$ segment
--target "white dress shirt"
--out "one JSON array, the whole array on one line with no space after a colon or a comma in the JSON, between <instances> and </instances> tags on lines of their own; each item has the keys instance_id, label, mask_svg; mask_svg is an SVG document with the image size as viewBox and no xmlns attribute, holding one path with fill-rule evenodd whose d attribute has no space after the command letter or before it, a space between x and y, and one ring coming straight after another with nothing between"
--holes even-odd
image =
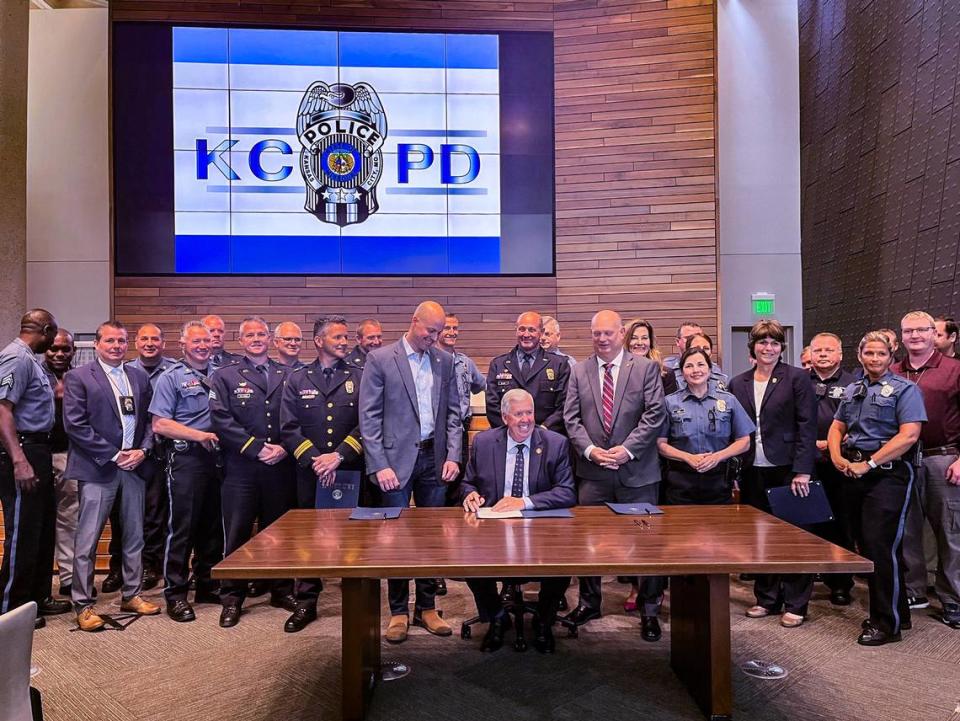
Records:
<instances>
[{"instance_id":1,"label":"white dress shirt","mask_svg":"<svg viewBox=\"0 0 960 721\"><path fill-rule=\"evenodd\" d=\"M529 497L529 475L531 448L531 438L529 437L521 443L515 441L507 432L507 445L503 497L508 497L512 495L513 481L517 457L517 450L518 446L524 446L523 488L522 497L525 510L531 510L534 506Z\"/></svg>"},{"instance_id":2,"label":"white dress shirt","mask_svg":"<svg viewBox=\"0 0 960 721\"><path fill-rule=\"evenodd\" d=\"M412 348L403 335L401 339L406 354L414 381L417 397L417 402L420 425L420 440L426 440L434 435L435 425L433 410L432 393L434 381L429 353L425 352L419 353Z\"/></svg>"}]
</instances>

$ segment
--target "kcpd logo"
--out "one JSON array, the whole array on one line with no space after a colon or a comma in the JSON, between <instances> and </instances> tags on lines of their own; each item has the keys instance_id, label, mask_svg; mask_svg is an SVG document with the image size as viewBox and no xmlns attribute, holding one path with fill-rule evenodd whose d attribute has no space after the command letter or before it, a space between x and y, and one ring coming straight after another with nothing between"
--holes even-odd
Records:
<instances>
[{"instance_id":1,"label":"kcpd logo","mask_svg":"<svg viewBox=\"0 0 960 721\"><path fill-rule=\"evenodd\" d=\"M318 81L309 86L301 101L297 121L297 134L301 143L300 166L306 185L305 209L322 221L343 227L350 224L361 223L378 210L376 187L383 172L382 148L387 134L386 116L380 100L374 88L363 82L352 85L339 83L331 85Z\"/></svg>"}]
</instances>

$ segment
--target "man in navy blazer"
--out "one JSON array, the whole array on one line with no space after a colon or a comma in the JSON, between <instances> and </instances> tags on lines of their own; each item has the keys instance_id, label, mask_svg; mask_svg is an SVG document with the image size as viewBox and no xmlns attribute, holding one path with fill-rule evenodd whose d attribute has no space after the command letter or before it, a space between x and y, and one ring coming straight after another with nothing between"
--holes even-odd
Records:
<instances>
[{"instance_id":1,"label":"man in navy blazer","mask_svg":"<svg viewBox=\"0 0 960 721\"><path fill-rule=\"evenodd\" d=\"M482 432L475 439L461 490L464 511L475 512L482 507L492 507L493 511L542 510L571 507L577 502L568 441L558 433L536 426L533 396L523 389L510 389L502 397L500 412L506 426ZM480 651L495 651L502 646L504 632L511 624L496 586L496 578L467 579L468 586L474 594L481 620L490 623ZM563 594L569 583L569 577L540 579L539 616L534 643L539 652L552 653L555 645L551 629Z\"/></svg>"},{"instance_id":2,"label":"man in navy blazer","mask_svg":"<svg viewBox=\"0 0 960 721\"><path fill-rule=\"evenodd\" d=\"M97 328L94 346L97 358L89 364L70 371L64 377L63 418L70 445L65 474L78 480L80 504L77 528L72 598L80 628L85 631L99 630L105 623L94 611L93 584L97 544L116 497L120 496L122 526L123 580L121 610L142 615L159 614L159 607L141 598L145 479L150 471L143 465L154 441L147 412L151 395L149 378L142 370L122 366L127 347L127 332L119 321L107 321Z\"/></svg>"}]
</instances>

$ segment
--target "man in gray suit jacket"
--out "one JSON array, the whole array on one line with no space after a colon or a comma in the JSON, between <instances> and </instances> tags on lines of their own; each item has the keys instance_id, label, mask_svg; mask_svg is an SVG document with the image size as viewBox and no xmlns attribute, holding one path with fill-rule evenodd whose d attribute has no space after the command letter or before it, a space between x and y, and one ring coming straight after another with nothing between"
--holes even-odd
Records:
<instances>
[{"instance_id":1,"label":"man in gray suit jacket","mask_svg":"<svg viewBox=\"0 0 960 721\"><path fill-rule=\"evenodd\" d=\"M142 370L122 366L127 347L127 332L118 321L108 321L98 326L94 346L97 358L89 364L68 372L64 377L63 416L70 447L65 474L78 480L79 512L75 541L75 558L72 597L80 629L94 632L105 625L93 609L93 583L97 544L115 499L119 496L122 530L123 580L121 610L142 615L159 614L160 607L141 598L145 479L150 473L144 463L152 447L153 437L147 414L151 395L149 378Z\"/></svg>"},{"instance_id":2,"label":"man in gray suit jacket","mask_svg":"<svg viewBox=\"0 0 960 721\"><path fill-rule=\"evenodd\" d=\"M360 426L368 473L378 488L381 507L408 506L412 495L418 507L441 507L445 505L446 485L458 477L461 452L460 402L452 356L433 348L445 323L445 310L435 301L424 301L415 311L408 331L399 341L368 353L360 386ZM447 636L453 631L435 609L436 579L416 579L416 602L413 622L436 635ZM409 579L389 579L388 590L391 618L385 636L389 642L398 643L407 639Z\"/></svg>"},{"instance_id":3,"label":"man in gray suit jacket","mask_svg":"<svg viewBox=\"0 0 960 721\"><path fill-rule=\"evenodd\" d=\"M564 420L568 437L575 453L575 471L579 483L578 498L580 505L600 505L606 502L657 502L660 476L656 439L665 417L663 389L659 368L655 362L626 352L623 346L625 333L621 317L613 311L603 309L592 318L591 327L595 354L573 367L568 385L564 409ZM601 600L600 577L580 578L580 604L568 615L569 619L581 624L600 616ZM641 593L645 604L655 602L661 590L657 579L645 579Z\"/></svg>"}]
</instances>

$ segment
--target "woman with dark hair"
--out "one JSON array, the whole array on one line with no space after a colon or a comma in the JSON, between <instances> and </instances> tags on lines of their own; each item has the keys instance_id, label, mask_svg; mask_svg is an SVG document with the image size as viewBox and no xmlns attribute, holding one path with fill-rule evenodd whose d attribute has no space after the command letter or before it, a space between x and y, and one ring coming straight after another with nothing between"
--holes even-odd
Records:
<instances>
[{"instance_id":1,"label":"woman with dark hair","mask_svg":"<svg viewBox=\"0 0 960 721\"><path fill-rule=\"evenodd\" d=\"M749 451L745 457L741 479L741 501L770 513L766 490L788 485L795 495L807 496L816 458L817 414L816 397L807 372L783 362L781 356L785 341L784 327L776 320L760 320L750 331L748 348L757 365L729 381L729 389L755 421L756 430L752 437ZM803 624L813 586L813 576L809 574L763 574L756 577L754 590L757 603L747 610L747 617L758 618L783 611L780 625L790 628Z\"/></svg>"},{"instance_id":2,"label":"woman with dark hair","mask_svg":"<svg viewBox=\"0 0 960 721\"><path fill-rule=\"evenodd\" d=\"M679 367L683 375L684 387L665 398L667 420L661 430L658 446L659 453L667 460L663 497L668 504L715 504L730 503L732 499L727 473L727 460L749 451L751 433L755 432L755 425L734 395L710 382L712 365L710 355L702 349L692 347L681 356Z\"/></svg>"}]
</instances>

